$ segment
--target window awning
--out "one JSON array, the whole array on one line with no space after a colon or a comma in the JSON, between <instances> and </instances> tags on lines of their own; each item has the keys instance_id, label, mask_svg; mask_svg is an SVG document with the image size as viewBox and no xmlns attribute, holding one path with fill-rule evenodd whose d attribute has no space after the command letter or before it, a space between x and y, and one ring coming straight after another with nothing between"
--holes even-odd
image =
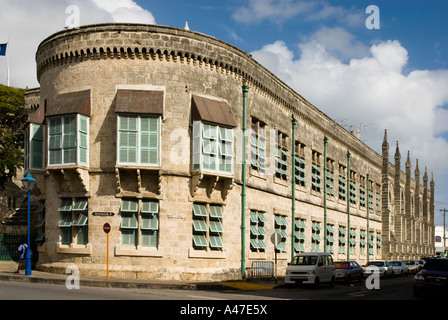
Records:
<instances>
[{"instance_id":1,"label":"window awning","mask_svg":"<svg viewBox=\"0 0 448 320\"><path fill-rule=\"evenodd\" d=\"M53 102L48 103L45 113L46 117L58 115L73 114L81 114L90 117L91 111L91 107L90 90L83 90L85 91L72 92L58 95Z\"/></svg>"},{"instance_id":2,"label":"window awning","mask_svg":"<svg viewBox=\"0 0 448 320\"><path fill-rule=\"evenodd\" d=\"M122 113L152 114L156 114L163 115L163 107L164 91L133 90L117 90L115 112Z\"/></svg>"},{"instance_id":3,"label":"window awning","mask_svg":"<svg viewBox=\"0 0 448 320\"><path fill-rule=\"evenodd\" d=\"M213 123L218 125L222 125L232 127L236 127L237 125L235 119L231 113L229 105L226 102L209 99L192 95L192 121L204 121Z\"/></svg>"}]
</instances>

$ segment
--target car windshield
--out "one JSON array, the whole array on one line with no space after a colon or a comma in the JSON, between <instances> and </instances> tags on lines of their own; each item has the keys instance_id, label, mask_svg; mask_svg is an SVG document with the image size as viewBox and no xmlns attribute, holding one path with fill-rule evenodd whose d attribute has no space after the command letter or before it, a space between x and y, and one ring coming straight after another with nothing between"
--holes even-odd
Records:
<instances>
[{"instance_id":1,"label":"car windshield","mask_svg":"<svg viewBox=\"0 0 448 320\"><path fill-rule=\"evenodd\" d=\"M389 265L396 266L401 266L401 263L398 261L393 261L389 263L391 264Z\"/></svg>"},{"instance_id":2,"label":"car windshield","mask_svg":"<svg viewBox=\"0 0 448 320\"><path fill-rule=\"evenodd\" d=\"M338 269L349 269L349 263L347 262L335 262L335 268Z\"/></svg>"},{"instance_id":3,"label":"car windshield","mask_svg":"<svg viewBox=\"0 0 448 320\"><path fill-rule=\"evenodd\" d=\"M448 259L430 259L425 263L424 268L426 270L448 271Z\"/></svg>"},{"instance_id":4,"label":"car windshield","mask_svg":"<svg viewBox=\"0 0 448 320\"><path fill-rule=\"evenodd\" d=\"M295 256L293 259L292 264L295 265L315 265L317 261L318 257L316 254L316 256L312 255L314 256Z\"/></svg>"},{"instance_id":5,"label":"car windshield","mask_svg":"<svg viewBox=\"0 0 448 320\"><path fill-rule=\"evenodd\" d=\"M415 261L405 261L405 264L410 265L415 265Z\"/></svg>"},{"instance_id":6,"label":"car windshield","mask_svg":"<svg viewBox=\"0 0 448 320\"><path fill-rule=\"evenodd\" d=\"M384 266L384 262L369 262L368 265L372 265L380 267Z\"/></svg>"}]
</instances>

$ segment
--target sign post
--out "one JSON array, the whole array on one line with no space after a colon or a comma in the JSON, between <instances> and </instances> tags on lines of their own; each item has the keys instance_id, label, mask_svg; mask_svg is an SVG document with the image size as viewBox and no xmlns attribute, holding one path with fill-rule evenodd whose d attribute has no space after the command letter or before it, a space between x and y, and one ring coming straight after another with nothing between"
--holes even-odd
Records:
<instances>
[{"instance_id":1,"label":"sign post","mask_svg":"<svg viewBox=\"0 0 448 320\"><path fill-rule=\"evenodd\" d=\"M107 273L106 280L109 281L109 233L111 229L111 227L109 223L105 223L103 227L103 229L107 236L107 263L106 261L107 269Z\"/></svg>"},{"instance_id":2,"label":"sign post","mask_svg":"<svg viewBox=\"0 0 448 320\"><path fill-rule=\"evenodd\" d=\"M275 284L277 284L277 245L280 243L281 239L278 235L277 232L274 232L271 237L271 241L274 245L275 259Z\"/></svg>"}]
</instances>

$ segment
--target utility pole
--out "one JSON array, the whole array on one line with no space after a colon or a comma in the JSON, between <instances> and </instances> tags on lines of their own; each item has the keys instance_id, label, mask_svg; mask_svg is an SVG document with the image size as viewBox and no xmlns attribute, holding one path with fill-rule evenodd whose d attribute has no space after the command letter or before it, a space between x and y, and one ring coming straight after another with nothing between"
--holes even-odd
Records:
<instances>
[{"instance_id":1,"label":"utility pole","mask_svg":"<svg viewBox=\"0 0 448 320\"><path fill-rule=\"evenodd\" d=\"M445 250L446 246L446 236L445 221L445 217L446 213L448 210L448 209L443 208L445 209L442 209L439 211L443 212L443 239L444 253L443 253L445 257L446 248Z\"/></svg>"}]
</instances>

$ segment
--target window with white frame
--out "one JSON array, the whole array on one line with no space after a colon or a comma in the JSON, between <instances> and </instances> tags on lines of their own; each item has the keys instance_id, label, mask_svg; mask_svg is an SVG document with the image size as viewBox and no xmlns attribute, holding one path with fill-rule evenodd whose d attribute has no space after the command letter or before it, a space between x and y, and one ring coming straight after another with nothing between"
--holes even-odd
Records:
<instances>
[{"instance_id":1,"label":"window with white frame","mask_svg":"<svg viewBox=\"0 0 448 320\"><path fill-rule=\"evenodd\" d=\"M48 162L49 166L56 165L88 165L89 161L88 155L89 147L89 118L79 114L75 114L49 118L48 139Z\"/></svg>"},{"instance_id":2,"label":"window with white frame","mask_svg":"<svg viewBox=\"0 0 448 320\"><path fill-rule=\"evenodd\" d=\"M366 243L367 234L365 230L360 230L360 240L359 244L360 254L362 255L366 255L366 247L367 241Z\"/></svg>"},{"instance_id":3,"label":"window with white frame","mask_svg":"<svg viewBox=\"0 0 448 320\"><path fill-rule=\"evenodd\" d=\"M159 231L159 203L157 200L145 199L140 200L132 198L128 198L126 199L122 199L120 211L121 211L121 225L120 225L122 245L129 246L158 247Z\"/></svg>"},{"instance_id":4,"label":"window with white frame","mask_svg":"<svg viewBox=\"0 0 448 320\"><path fill-rule=\"evenodd\" d=\"M334 233L335 233L334 229L334 225L330 224L327 224L326 229L326 244L327 252L332 253L333 255L334 251L333 246L335 241L334 238Z\"/></svg>"},{"instance_id":5,"label":"window with white frame","mask_svg":"<svg viewBox=\"0 0 448 320\"><path fill-rule=\"evenodd\" d=\"M24 165L25 172L29 170L41 170L45 169L45 126L37 124L30 123L28 127L26 128L25 133L24 154L25 158Z\"/></svg>"},{"instance_id":6,"label":"window with white frame","mask_svg":"<svg viewBox=\"0 0 448 320\"><path fill-rule=\"evenodd\" d=\"M223 229L222 221L223 217L222 206L220 205L200 203L194 203L193 206L193 248L200 250L222 250L223 246L222 235L224 230Z\"/></svg>"},{"instance_id":7,"label":"window with white frame","mask_svg":"<svg viewBox=\"0 0 448 320\"><path fill-rule=\"evenodd\" d=\"M250 215L250 244L251 250L255 252L259 251L263 251L266 249L266 245L265 238L267 234L265 230L265 224L267 221L265 217L265 212L253 210L251 210Z\"/></svg>"},{"instance_id":8,"label":"window with white frame","mask_svg":"<svg viewBox=\"0 0 448 320\"><path fill-rule=\"evenodd\" d=\"M281 252L286 252L286 242L288 235L286 231L288 224L287 219L286 221L286 216L277 214L274 215L274 220L275 232L277 235L277 242L276 249Z\"/></svg>"},{"instance_id":9,"label":"window with white frame","mask_svg":"<svg viewBox=\"0 0 448 320\"><path fill-rule=\"evenodd\" d=\"M251 137L251 163L252 169L261 172L259 173L264 173L266 168L266 124L256 118L252 117L251 130L252 128Z\"/></svg>"},{"instance_id":10,"label":"window with white frame","mask_svg":"<svg viewBox=\"0 0 448 320\"><path fill-rule=\"evenodd\" d=\"M288 157L289 157L288 153L287 142L288 136L282 132L276 129L276 137L275 144L276 142L275 151L275 176L280 179L286 181L289 175L288 170Z\"/></svg>"},{"instance_id":11,"label":"window with white frame","mask_svg":"<svg viewBox=\"0 0 448 320\"><path fill-rule=\"evenodd\" d=\"M314 252L318 252L320 251L321 233L322 232L321 223L316 221L312 221L312 232L311 247L311 251Z\"/></svg>"},{"instance_id":12,"label":"window with white frame","mask_svg":"<svg viewBox=\"0 0 448 320\"><path fill-rule=\"evenodd\" d=\"M193 170L197 171L213 173L229 174L233 174L234 158L234 133L232 128L206 123L199 121L193 121Z\"/></svg>"},{"instance_id":13,"label":"window with white frame","mask_svg":"<svg viewBox=\"0 0 448 320\"><path fill-rule=\"evenodd\" d=\"M160 163L160 126L161 116L139 115L132 115L120 114L118 117L118 141L117 160L118 164L152 166L158 166Z\"/></svg>"},{"instance_id":14,"label":"window with white frame","mask_svg":"<svg viewBox=\"0 0 448 320\"><path fill-rule=\"evenodd\" d=\"M296 183L301 186L305 186L306 182L306 170L305 151L304 153L305 146L303 143L296 141L295 146L294 166Z\"/></svg>"},{"instance_id":15,"label":"window with white frame","mask_svg":"<svg viewBox=\"0 0 448 320\"><path fill-rule=\"evenodd\" d=\"M354 228L350 228L349 235L349 246L350 254L355 254L356 246L357 245L356 238L356 229Z\"/></svg>"},{"instance_id":16,"label":"window with white frame","mask_svg":"<svg viewBox=\"0 0 448 320\"><path fill-rule=\"evenodd\" d=\"M314 150L312 152L312 186L311 184L312 190L313 190L317 192L321 192L322 184L322 180L321 159L322 157L320 153Z\"/></svg>"},{"instance_id":17,"label":"window with white frame","mask_svg":"<svg viewBox=\"0 0 448 320\"><path fill-rule=\"evenodd\" d=\"M346 237L347 236L346 227L344 226L340 226L339 228L338 247L338 253L341 254L345 254L347 250L346 249L347 240Z\"/></svg>"},{"instance_id":18,"label":"window with white frame","mask_svg":"<svg viewBox=\"0 0 448 320\"><path fill-rule=\"evenodd\" d=\"M305 248L304 243L306 238L305 235L305 231L306 227L304 219L296 218L294 222L294 251L297 252L304 252Z\"/></svg>"},{"instance_id":19,"label":"window with white frame","mask_svg":"<svg viewBox=\"0 0 448 320\"><path fill-rule=\"evenodd\" d=\"M80 244L88 244L88 198L62 198L60 204L58 211L60 212L61 218L59 222L59 226L61 234L61 244L65 245L69 245L73 243Z\"/></svg>"},{"instance_id":20,"label":"window with white frame","mask_svg":"<svg viewBox=\"0 0 448 320\"><path fill-rule=\"evenodd\" d=\"M345 201L347 197L347 190L346 171L346 167L340 164L339 167L338 187L339 200Z\"/></svg>"}]
</instances>

